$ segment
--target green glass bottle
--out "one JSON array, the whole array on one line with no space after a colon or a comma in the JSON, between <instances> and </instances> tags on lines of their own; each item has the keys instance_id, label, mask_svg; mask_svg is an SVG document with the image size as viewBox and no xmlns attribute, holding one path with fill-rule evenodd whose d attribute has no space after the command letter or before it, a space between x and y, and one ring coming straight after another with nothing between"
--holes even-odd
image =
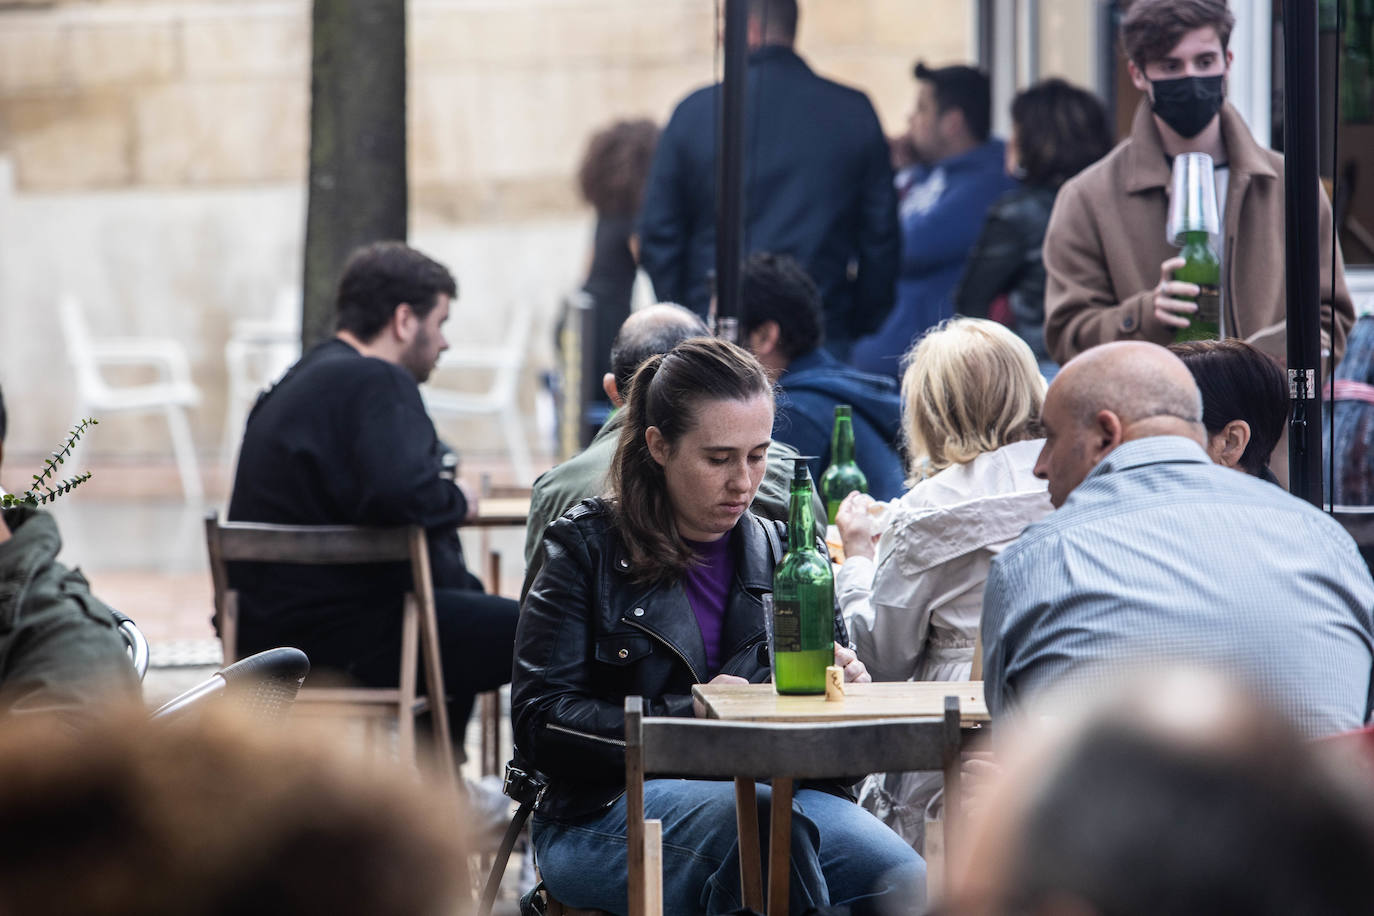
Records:
<instances>
[{"instance_id":1,"label":"green glass bottle","mask_svg":"<svg viewBox=\"0 0 1374 916\"><path fill-rule=\"evenodd\" d=\"M851 491L868 492L867 478L855 461L855 450L852 420L852 409L850 405L835 405L830 458L830 464L823 474L820 483L820 491L827 508L827 522L834 525L839 505Z\"/></svg>"},{"instance_id":2,"label":"green glass bottle","mask_svg":"<svg viewBox=\"0 0 1374 916\"><path fill-rule=\"evenodd\" d=\"M788 550L774 571L773 586L774 682L778 694L821 694L825 692L825 669L834 662L834 583L830 562L815 546L811 480L804 458L796 460L789 496Z\"/></svg>"},{"instance_id":3,"label":"green glass bottle","mask_svg":"<svg viewBox=\"0 0 1374 916\"><path fill-rule=\"evenodd\" d=\"M1180 342L1195 340L1215 340L1220 338L1220 261L1212 244L1210 234L1205 231L1186 231L1182 233L1183 247L1180 254L1186 261L1185 265L1174 272L1174 280L1197 284L1201 290L1195 300L1199 309L1191 316L1189 326L1176 330L1175 341Z\"/></svg>"}]
</instances>

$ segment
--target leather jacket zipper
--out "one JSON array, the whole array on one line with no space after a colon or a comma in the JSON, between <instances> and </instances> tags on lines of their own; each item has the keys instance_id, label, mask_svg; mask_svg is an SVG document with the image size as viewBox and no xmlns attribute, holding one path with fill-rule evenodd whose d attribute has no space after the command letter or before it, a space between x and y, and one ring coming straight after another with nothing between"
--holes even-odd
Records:
<instances>
[{"instance_id":1,"label":"leather jacket zipper","mask_svg":"<svg viewBox=\"0 0 1374 916\"><path fill-rule=\"evenodd\" d=\"M562 726L550 723L545 725L546 729L593 741L609 744L617 747L624 748L626 744L625 740L611 738L584 732L572 729Z\"/></svg>"},{"instance_id":2,"label":"leather jacket zipper","mask_svg":"<svg viewBox=\"0 0 1374 916\"><path fill-rule=\"evenodd\" d=\"M685 664L695 683L705 683L690 661L681 650L663 636L643 624L622 616L621 622L641 631L655 639L673 652Z\"/></svg>"}]
</instances>

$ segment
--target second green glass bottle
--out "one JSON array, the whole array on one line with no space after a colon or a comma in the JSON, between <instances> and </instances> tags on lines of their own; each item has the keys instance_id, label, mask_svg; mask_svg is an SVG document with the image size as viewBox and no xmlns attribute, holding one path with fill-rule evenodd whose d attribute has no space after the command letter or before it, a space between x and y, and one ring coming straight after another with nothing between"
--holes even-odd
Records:
<instances>
[{"instance_id":1,"label":"second green glass bottle","mask_svg":"<svg viewBox=\"0 0 1374 916\"><path fill-rule=\"evenodd\" d=\"M840 504L849 493L854 491L868 493L868 485L866 476L856 463L851 405L840 404L835 406L830 456L830 463L820 480L820 494L826 506L828 524L835 524L836 515Z\"/></svg>"}]
</instances>

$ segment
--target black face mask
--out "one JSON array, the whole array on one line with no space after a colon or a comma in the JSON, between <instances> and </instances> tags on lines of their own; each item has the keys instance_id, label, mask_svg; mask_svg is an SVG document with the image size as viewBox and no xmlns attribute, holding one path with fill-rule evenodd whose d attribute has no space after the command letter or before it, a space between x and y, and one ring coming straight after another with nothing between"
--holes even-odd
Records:
<instances>
[{"instance_id":1,"label":"black face mask","mask_svg":"<svg viewBox=\"0 0 1374 916\"><path fill-rule=\"evenodd\" d=\"M1193 138L1208 125L1224 104L1224 75L1203 77L1195 76L1151 81L1154 99L1152 109L1171 128L1183 138Z\"/></svg>"}]
</instances>

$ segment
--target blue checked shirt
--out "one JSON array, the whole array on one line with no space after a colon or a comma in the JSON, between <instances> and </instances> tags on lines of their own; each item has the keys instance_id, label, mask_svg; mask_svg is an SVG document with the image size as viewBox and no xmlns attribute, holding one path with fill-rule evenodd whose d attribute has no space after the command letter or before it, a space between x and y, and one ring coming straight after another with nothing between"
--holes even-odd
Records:
<instances>
[{"instance_id":1,"label":"blue checked shirt","mask_svg":"<svg viewBox=\"0 0 1374 916\"><path fill-rule=\"evenodd\" d=\"M1046 686L1088 691L1108 671L1132 665L1200 664L1250 685L1312 737L1358 727L1369 720L1374 649L1374 583L1351 538L1335 520L1274 485L1212 463L1196 442L1164 435L1124 443L1099 463L1056 512L1030 527L994 561L985 589L982 625L986 701L994 717Z\"/></svg>"}]
</instances>

